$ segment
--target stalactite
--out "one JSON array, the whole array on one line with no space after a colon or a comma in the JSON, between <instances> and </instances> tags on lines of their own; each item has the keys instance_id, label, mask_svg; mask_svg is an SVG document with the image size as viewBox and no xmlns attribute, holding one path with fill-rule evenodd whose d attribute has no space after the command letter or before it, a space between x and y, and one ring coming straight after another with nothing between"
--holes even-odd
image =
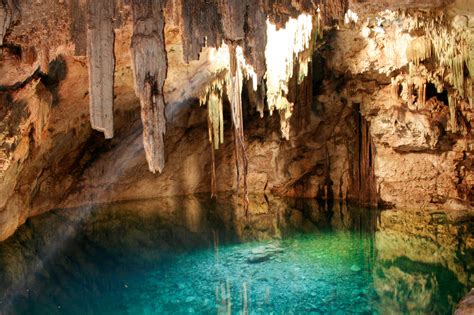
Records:
<instances>
[{"instance_id":1,"label":"stalactite","mask_svg":"<svg viewBox=\"0 0 474 315\"><path fill-rule=\"evenodd\" d=\"M410 78L409 81L407 83L407 90L408 104L408 108L410 108L411 109L413 105L413 83Z\"/></svg>"},{"instance_id":2,"label":"stalactite","mask_svg":"<svg viewBox=\"0 0 474 315\"><path fill-rule=\"evenodd\" d=\"M452 71L452 77L453 75L452 82L453 86L457 89L461 96L464 96L464 59L462 55L455 55L450 61L450 67Z\"/></svg>"},{"instance_id":3,"label":"stalactite","mask_svg":"<svg viewBox=\"0 0 474 315\"><path fill-rule=\"evenodd\" d=\"M259 0L254 0L252 1L248 1L247 11L246 30L244 45L244 49L245 57L248 62L253 68L256 74L258 82L261 82L266 71L265 54L265 48L267 40L266 25L266 15ZM263 101L260 106L263 108ZM260 114L263 115L263 109Z\"/></svg>"},{"instance_id":4,"label":"stalactite","mask_svg":"<svg viewBox=\"0 0 474 315\"><path fill-rule=\"evenodd\" d=\"M286 96L288 93L288 84L289 80L293 75L293 67L295 60L303 61L298 58L299 54L309 47L312 33L312 16L302 14L296 19L291 19L286 23L285 27L279 30L269 21L267 21L267 46L265 52L267 67L266 82L267 102L271 114L275 110L280 111L281 130L284 138L289 139L290 131L290 127L289 120L291 116L293 108L293 104L289 102Z\"/></svg>"},{"instance_id":5,"label":"stalactite","mask_svg":"<svg viewBox=\"0 0 474 315\"><path fill-rule=\"evenodd\" d=\"M214 82L206 88L200 98L200 106L207 104L208 118L207 117L208 126L209 143L211 144L211 197L215 197L217 192L216 164L215 157L215 150L218 150L220 145L224 140L224 129L223 106L223 101L222 99L225 80L218 77Z\"/></svg>"},{"instance_id":6,"label":"stalactite","mask_svg":"<svg viewBox=\"0 0 474 315\"><path fill-rule=\"evenodd\" d=\"M464 83L464 64L469 65L469 42L468 33L464 30L450 30L444 24L444 20L441 19L438 23L425 27L425 31L432 41L434 49L434 53L438 62L438 66L441 70L448 69L451 75L446 78L447 82L451 84L459 93L463 98L465 94Z\"/></svg>"},{"instance_id":7,"label":"stalactite","mask_svg":"<svg viewBox=\"0 0 474 315\"><path fill-rule=\"evenodd\" d=\"M211 198L212 198L216 197L217 189L216 167L215 156L215 148L212 144L213 144L215 140L213 139L214 135L214 129L213 125L211 121L210 114L208 116L208 122L209 142L211 143Z\"/></svg>"},{"instance_id":8,"label":"stalactite","mask_svg":"<svg viewBox=\"0 0 474 315\"><path fill-rule=\"evenodd\" d=\"M426 103L426 81L421 79L418 85L418 109L423 108L425 108L424 107Z\"/></svg>"},{"instance_id":9,"label":"stalactite","mask_svg":"<svg viewBox=\"0 0 474 315\"><path fill-rule=\"evenodd\" d=\"M223 143L224 139L224 131L223 108L223 103L222 99L223 95L223 80L216 80L205 92L205 94L201 97L200 102L201 105L207 104L208 108L209 136L209 140L214 149L219 149L219 145Z\"/></svg>"},{"instance_id":10,"label":"stalactite","mask_svg":"<svg viewBox=\"0 0 474 315\"><path fill-rule=\"evenodd\" d=\"M216 79L209 85L205 88L200 97L200 105L207 104L208 109L209 140L212 147L212 157L211 184L212 194L215 195L216 184L215 173L215 155L214 150L219 149L219 145L223 143L224 137L224 126L222 102L223 92L225 89L231 108L235 156L237 175L237 183L238 191L243 185L244 204L246 209L248 205L247 188L247 174L248 164L245 147L243 127L242 102L241 96L244 79L245 78L251 82L253 91L257 91L257 76L251 65L247 64L241 47L234 44L227 45L223 44L222 48L229 52L229 61L228 70L216 75Z\"/></svg>"},{"instance_id":11,"label":"stalactite","mask_svg":"<svg viewBox=\"0 0 474 315\"><path fill-rule=\"evenodd\" d=\"M84 5L84 0L70 0L69 10L68 14L71 19L71 27L70 31L71 41L74 46L74 56L83 56L87 54L87 5Z\"/></svg>"},{"instance_id":12,"label":"stalactite","mask_svg":"<svg viewBox=\"0 0 474 315\"><path fill-rule=\"evenodd\" d=\"M133 33L131 46L132 62L135 80L135 90L140 100L141 106L141 114L143 126L143 139L146 156L150 171L154 173L157 171L161 172L164 166L164 135L166 131L166 123L164 111L165 105L163 95L163 87L166 76L167 68L166 53L163 35L164 19L162 9L162 0L132 0L133 22Z\"/></svg>"},{"instance_id":13,"label":"stalactite","mask_svg":"<svg viewBox=\"0 0 474 315\"><path fill-rule=\"evenodd\" d=\"M466 54L467 54L467 58L466 65L470 75L470 78L468 79L466 96L468 98L471 110L472 109L474 109L474 33L471 33L471 34L468 39L466 47L467 51Z\"/></svg>"},{"instance_id":14,"label":"stalactite","mask_svg":"<svg viewBox=\"0 0 474 315\"><path fill-rule=\"evenodd\" d=\"M469 104L471 109L474 109L474 84L473 79L468 79L466 85L467 86L466 97L468 98Z\"/></svg>"},{"instance_id":15,"label":"stalactite","mask_svg":"<svg viewBox=\"0 0 474 315\"><path fill-rule=\"evenodd\" d=\"M471 81L474 81L474 34L471 34L468 40L468 44L466 47L468 51L467 52L467 60L466 64L470 75Z\"/></svg>"},{"instance_id":16,"label":"stalactite","mask_svg":"<svg viewBox=\"0 0 474 315\"><path fill-rule=\"evenodd\" d=\"M224 38L233 42L243 40L245 36L244 29L247 1L243 0L217 0L222 26Z\"/></svg>"},{"instance_id":17,"label":"stalactite","mask_svg":"<svg viewBox=\"0 0 474 315\"><path fill-rule=\"evenodd\" d=\"M198 60L202 47L206 46L219 47L222 43L222 24L218 6L218 0L197 0L187 1L181 1L182 6L181 10L182 14L182 22L183 28L182 32L183 42L183 52L185 61L188 62L191 60Z\"/></svg>"},{"instance_id":18,"label":"stalactite","mask_svg":"<svg viewBox=\"0 0 474 315\"><path fill-rule=\"evenodd\" d=\"M323 39L323 30L324 26L323 21L321 15L321 10L319 6L318 6L317 10L316 19L315 34L316 34L315 38L318 39ZM355 23L357 23L357 20L354 20ZM354 12L355 16L358 16L355 14Z\"/></svg>"},{"instance_id":19,"label":"stalactite","mask_svg":"<svg viewBox=\"0 0 474 315\"><path fill-rule=\"evenodd\" d=\"M231 112L233 127L234 144L237 175L237 186L239 191L241 181L243 185L244 206L246 210L249 202L248 200L247 185L248 159L246 154L243 125L242 101L241 97L243 81L243 72L242 65L243 57L242 49L236 46L230 48L230 70L226 78L227 93L231 107Z\"/></svg>"},{"instance_id":20,"label":"stalactite","mask_svg":"<svg viewBox=\"0 0 474 315\"><path fill-rule=\"evenodd\" d=\"M114 36L113 21L115 5L114 1L104 0L87 0L87 49L89 73L89 87L90 119L92 128L104 133L106 139L112 138L114 134L113 115L113 93L115 60L114 59Z\"/></svg>"},{"instance_id":21,"label":"stalactite","mask_svg":"<svg viewBox=\"0 0 474 315\"><path fill-rule=\"evenodd\" d=\"M291 120L291 136L299 134L310 122L311 110L313 98L313 83L311 73L311 67L308 66L308 63L304 64L295 63L294 68L295 66L294 73L300 74L297 76L293 76L289 82L289 93L287 97L290 102L295 104ZM307 67L302 71L307 71L306 76L301 75L301 67Z\"/></svg>"},{"instance_id":22,"label":"stalactite","mask_svg":"<svg viewBox=\"0 0 474 315\"><path fill-rule=\"evenodd\" d=\"M299 62L298 73L298 79L297 81L298 85L302 84L303 80L304 81L308 74L309 64L311 60L309 58L302 60L300 64Z\"/></svg>"},{"instance_id":23,"label":"stalactite","mask_svg":"<svg viewBox=\"0 0 474 315\"><path fill-rule=\"evenodd\" d=\"M407 48L406 53L408 61L413 63L418 66L420 62L430 58L432 54L432 47L431 40L425 36L421 36L411 41Z\"/></svg>"},{"instance_id":24,"label":"stalactite","mask_svg":"<svg viewBox=\"0 0 474 315\"><path fill-rule=\"evenodd\" d=\"M451 132L455 134L458 130L457 119L457 105L458 101L457 96L452 93L451 92L448 96L448 101L450 116L450 122Z\"/></svg>"},{"instance_id":25,"label":"stalactite","mask_svg":"<svg viewBox=\"0 0 474 315\"><path fill-rule=\"evenodd\" d=\"M391 80L391 91L392 97L394 100L398 100L399 98L399 92L400 88L398 80L392 77Z\"/></svg>"}]
</instances>

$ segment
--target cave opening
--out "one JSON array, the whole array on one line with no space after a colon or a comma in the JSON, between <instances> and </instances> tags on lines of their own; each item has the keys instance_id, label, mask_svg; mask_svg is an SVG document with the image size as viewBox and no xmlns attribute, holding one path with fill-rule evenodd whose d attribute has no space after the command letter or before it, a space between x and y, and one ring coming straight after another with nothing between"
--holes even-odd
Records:
<instances>
[{"instance_id":1,"label":"cave opening","mask_svg":"<svg viewBox=\"0 0 474 315\"><path fill-rule=\"evenodd\" d=\"M449 103L448 96L448 92L445 88L441 93L439 93L437 88L436 87L433 83L427 83L426 86L426 100L429 100L434 97L439 101L443 103L447 107Z\"/></svg>"}]
</instances>

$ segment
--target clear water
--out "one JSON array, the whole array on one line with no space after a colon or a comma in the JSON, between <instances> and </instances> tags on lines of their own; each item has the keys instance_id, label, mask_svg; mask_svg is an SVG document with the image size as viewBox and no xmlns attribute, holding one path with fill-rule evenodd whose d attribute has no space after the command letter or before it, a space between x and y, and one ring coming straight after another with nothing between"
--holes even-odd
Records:
<instances>
[{"instance_id":1,"label":"clear water","mask_svg":"<svg viewBox=\"0 0 474 315\"><path fill-rule=\"evenodd\" d=\"M399 211L379 212L342 205L329 205L303 200L262 200L256 197L247 216L223 196L216 203L201 196L176 199L132 202L98 207L55 211L29 220L14 236L0 245L0 314L9 314L260 314L450 314L457 303L474 283L473 215L465 214L454 217L441 213L418 213Z\"/></svg>"}]
</instances>

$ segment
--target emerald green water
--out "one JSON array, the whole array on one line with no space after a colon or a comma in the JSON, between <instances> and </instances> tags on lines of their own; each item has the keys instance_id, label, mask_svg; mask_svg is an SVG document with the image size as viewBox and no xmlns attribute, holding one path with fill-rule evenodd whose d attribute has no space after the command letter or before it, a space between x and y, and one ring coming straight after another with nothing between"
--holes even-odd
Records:
<instances>
[{"instance_id":1,"label":"emerald green water","mask_svg":"<svg viewBox=\"0 0 474 315\"><path fill-rule=\"evenodd\" d=\"M185 198L134 202L80 209L60 210L31 219L11 238L0 244L0 314L7 314L260 314L451 314L456 304L474 283L473 215L469 213L454 217L441 213L418 213L399 211L380 212L337 204L329 205L303 200L273 200L260 203L258 198L247 215L224 198L214 202L202 196Z\"/></svg>"}]
</instances>

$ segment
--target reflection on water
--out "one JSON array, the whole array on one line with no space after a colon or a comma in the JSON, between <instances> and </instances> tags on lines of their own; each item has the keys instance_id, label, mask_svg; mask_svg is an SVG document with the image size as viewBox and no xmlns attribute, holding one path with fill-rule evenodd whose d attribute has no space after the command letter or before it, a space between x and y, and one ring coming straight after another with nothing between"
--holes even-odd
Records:
<instances>
[{"instance_id":1,"label":"reflection on water","mask_svg":"<svg viewBox=\"0 0 474 315\"><path fill-rule=\"evenodd\" d=\"M431 212L391 211L380 212L339 204L322 204L314 200L288 199L260 196L252 197L249 214L244 215L231 196L220 196L216 202L202 196L193 196L121 203L85 209L58 210L29 220L13 237L0 244L0 314L116 314L257 313L323 313L388 314L411 313L450 314L458 301L474 284L474 214L456 212L448 214Z\"/></svg>"}]
</instances>

